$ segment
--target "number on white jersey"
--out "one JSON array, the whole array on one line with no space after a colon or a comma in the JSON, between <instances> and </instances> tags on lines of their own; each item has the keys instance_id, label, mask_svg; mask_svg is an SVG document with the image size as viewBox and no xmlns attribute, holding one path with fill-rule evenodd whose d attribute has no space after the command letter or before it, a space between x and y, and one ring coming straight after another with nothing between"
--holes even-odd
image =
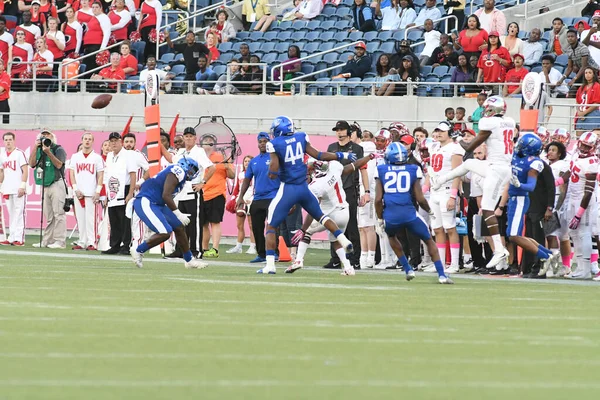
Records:
<instances>
[{"instance_id":1,"label":"number on white jersey","mask_svg":"<svg viewBox=\"0 0 600 400\"><path fill-rule=\"evenodd\" d=\"M406 171L400 171L396 172L392 171L388 171L385 175L385 181L384 192L389 194L400 193L407 193L410 189L410 173Z\"/></svg>"},{"instance_id":2,"label":"number on white jersey","mask_svg":"<svg viewBox=\"0 0 600 400\"><path fill-rule=\"evenodd\" d=\"M296 144L295 154L294 152L293 145L291 144L287 146L286 147L285 159L284 160L286 163L290 163L295 166L296 161L299 160L303 160L304 156L304 153L302 149L302 145L299 141Z\"/></svg>"}]
</instances>

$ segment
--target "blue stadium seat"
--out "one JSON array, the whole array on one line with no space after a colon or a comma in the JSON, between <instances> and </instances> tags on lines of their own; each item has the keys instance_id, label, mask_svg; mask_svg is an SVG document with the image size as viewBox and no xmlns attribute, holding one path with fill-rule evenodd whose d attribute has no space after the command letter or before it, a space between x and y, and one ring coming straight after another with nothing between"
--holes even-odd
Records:
<instances>
[{"instance_id":1,"label":"blue stadium seat","mask_svg":"<svg viewBox=\"0 0 600 400\"><path fill-rule=\"evenodd\" d=\"M384 42L386 43L381 43L379 46L379 51L389 54L395 53L395 47L394 49L395 43L393 42Z\"/></svg>"},{"instance_id":2,"label":"blue stadium seat","mask_svg":"<svg viewBox=\"0 0 600 400\"><path fill-rule=\"evenodd\" d=\"M531 71L532 72L538 73L542 71L542 67L540 66L539 66L532 68Z\"/></svg>"},{"instance_id":3,"label":"blue stadium seat","mask_svg":"<svg viewBox=\"0 0 600 400\"><path fill-rule=\"evenodd\" d=\"M431 74L433 69L432 66L428 66L430 65L426 66L420 67L420 72L421 76L426 77L430 74Z\"/></svg>"},{"instance_id":4,"label":"blue stadium seat","mask_svg":"<svg viewBox=\"0 0 600 400\"><path fill-rule=\"evenodd\" d=\"M394 31L392 35L392 38L397 41L400 41L404 39L405 34L404 30L397 30L399 31Z\"/></svg>"},{"instance_id":5,"label":"blue stadium seat","mask_svg":"<svg viewBox=\"0 0 600 400\"><path fill-rule=\"evenodd\" d=\"M297 31L293 33L292 34L290 39L296 41L300 41L305 39L306 31Z\"/></svg>"},{"instance_id":6,"label":"blue stadium seat","mask_svg":"<svg viewBox=\"0 0 600 400\"><path fill-rule=\"evenodd\" d=\"M293 43L299 47L301 51L303 51L305 46L307 45L307 42L305 41L300 41Z\"/></svg>"},{"instance_id":7,"label":"blue stadium seat","mask_svg":"<svg viewBox=\"0 0 600 400\"><path fill-rule=\"evenodd\" d=\"M304 66L304 64L309 64L317 66L318 63L323 62L323 57L324 56L320 55L305 60L302 62Z\"/></svg>"},{"instance_id":8,"label":"blue stadium seat","mask_svg":"<svg viewBox=\"0 0 600 400\"><path fill-rule=\"evenodd\" d=\"M449 67L440 65L440 66L435 67L432 72L432 74L438 77L442 77L447 74L448 70L448 68Z\"/></svg>"},{"instance_id":9,"label":"blue stadium seat","mask_svg":"<svg viewBox=\"0 0 600 400\"><path fill-rule=\"evenodd\" d=\"M308 86L307 93L309 95L315 95L317 96L326 95L330 96L333 95L332 87L329 86L330 78L323 77L316 79L317 83L311 84Z\"/></svg>"},{"instance_id":10,"label":"blue stadium seat","mask_svg":"<svg viewBox=\"0 0 600 400\"><path fill-rule=\"evenodd\" d=\"M275 62L279 54L280 53L275 52L272 52L265 54L263 58L262 57L262 62L269 64Z\"/></svg>"},{"instance_id":11,"label":"blue stadium seat","mask_svg":"<svg viewBox=\"0 0 600 400\"><path fill-rule=\"evenodd\" d=\"M314 41L310 42L302 49L308 53L312 53L319 52L320 50L321 42L319 41Z\"/></svg>"},{"instance_id":12,"label":"blue stadium seat","mask_svg":"<svg viewBox=\"0 0 600 400\"><path fill-rule=\"evenodd\" d=\"M336 12L336 7L333 6L329 4L326 4L321 13L322 15L327 16L331 16L335 14Z\"/></svg>"},{"instance_id":13,"label":"blue stadium seat","mask_svg":"<svg viewBox=\"0 0 600 400\"><path fill-rule=\"evenodd\" d=\"M542 33L542 39L549 41L552 39L553 39L553 30L549 30Z\"/></svg>"},{"instance_id":14,"label":"blue stadium seat","mask_svg":"<svg viewBox=\"0 0 600 400\"><path fill-rule=\"evenodd\" d=\"M323 60L329 64L329 66L331 66L337 64L338 64L339 59L339 55L336 53L328 53L323 56Z\"/></svg>"},{"instance_id":15,"label":"blue stadium seat","mask_svg":"<svg viewBox=\"0 0 600 400\"><path fill-rule=\"evenodd\" d=\"M309 31L313 31L319 29L320 29L321 22L317 20L311 20L313 21L309 21L306 27L307 30Z\"/></svg>"},{"instance_id":16,"label":"blue stadium seat","mask_svg":"<svg viewBox=\"0 0 600 400\"><path fill-rule=\"evenodd\" d=\"M309 74L315 71L315 67L314 65L306 64L303 63L301 68L301 72L304 74Z\"/></svg>"},{"instance_id":17,"label":"blue stadium seat","mask_svg":"<svg viewBox=\"0 0 600 400\"><path fill-rule=\"evenodd\" d=\"M322 21L320 24L320 29L326 32L331 30L334 29L335 23L335 21L329 20L325 20L327 21Z\"/></svg>"},{"instance_id":18,"label":"blue stadium seat","mask_svg":"<svg viewBox=\"0 0 600 400\"><path fill-rule=\"evenodd\" d=\"M291 29L292 25L292 22L290 21L281 21L276 25L271 27L272 30L278 31L282 31L286 30Z\"/></svg>"},{"instance_id":19,"label":"blue stadium seat","mask_svg":"<svg viewBox=\"0 0 600 400\"><path fill-rule=\"evenodd\" d=\"M231 51L235 52L233 53L238 53L242 43L238 42L237 42L233 44Z\"/></svg>"},{"instance_id":20,"label":"blue stadium seat","mask_svg":"<svg viewBox=\"0 0 600 400\"><path fill-rule=\"evenodd\" d=\"M348 37L348 32L344 31L340 31L340 32L335 33L333 39L337 41L342 41L347 39Z\"/></svg>"},{"instance_id":21,"label":"blue stadium seat","mask_svg":"<svg viewBox=\"0 0 600 400\"><path fill-rule=\"evenodd\" d=\"M343 4L347 6L352 7L353 3L354 5L354 0L343 0L339 3L342 4Z\"/></svg>"},{"instance_id":22,"label":"blue stadium seat","mask_svg":"<svg viewBox=\"0 0 600 400\"><path fill-rule=\"evenodd\" d=\"M379 40L383 41L387 41L387 40L392 38L392 31L379 31L377 37Z\"/></svg>"},{"instance_id":23,"label":"blue stadium seat","mask_svg":"<svg viewBox=\"0 0 600 400\"><path fill-rule=\"evenodd\" d=\"M250 32L245 31L241 31L236 33L236 39L241 40L239 41L243 41L249 38Z\"/></svg>"},{"instance_id":24,"label":"blue stadium seat","mask_svg":"<svg viewBox=\"0 0 600 400\"><path fill-rule=\"evenodd\" d=\"M562 17L563 23L568 27L572 26L574 18L572 17Z\"/></svg>"},{"instance_id":25,"label":"blue stadium seat","mask_svg":"<svg viewBox=\"0 0 600 400\"><path fill-rule=\"evenodd\" d=\"M353 31L355 32L351 32L348 36L349 39L354 42L354 41L363 40L363 36L364 36L363 32L359 31Z\"/></svg>"},{"instance_id":26,"label":"blue stadium seat","mask_svg":"<svg viewBox=\"0 0 600 400\"><path fill-rule=\"evenodd\" d=\"M250 42L249 44L249 48L251 53L255 53L259 51L260 47L263 44L259 42Z\"/></svg>"},{"instance_id":27,"label":"blue stadium seat","mask_svg":"<svg viewBox=\"0 0 600 400\"><path fill-rule=\"evenodd\" d=\"M373 53L379 49L380 45L381 44L377 41L372 41L367 43L367 52L369 53Z\"/></svg>"},{"instance_id":28,"label":"blue stadium seat","mask_svg":"<svg viewBox=\"0 0 600 400\"><path fill-rule=\"evenodd\" d=\"M219 58L219 61L223 62L225 64L229 63L233 58L234 54L235 53L229 52L227 53L221 54Z\"/></svg>"},{"instance_id":29,"label":"blue stadium seat","mask_svg":"<svg viewBox=\"0 0 600 400\"><path fill-rule=\"evenodd\" d=\"M280 43L276 44L274 50L280 53L287 53L288 49L290 44L286 42L282 42L284 43Z\"/></svg>"},{"instance_id":30,"label":"blue stadium seat","mask_svg":"<svg viewBox=\"0 0 600 400\"><path fill-rule=\"evenodd\" d=\"M317 31L311 30L306 34L305 39L309 41L313 41L318 40L319 36L321 33L321 31Z\"/></svg>"},{"instance_id":31,"label":"blue stadium seat","mask_svg":"<svg viewBox=\"0 0 600 400\"><path fill-rule=\"evenodd\" d=\"M423 35L422 31L420 30L412 30L408 32L408 39L413 41L414 42L420 41L422 39Z\"/></svg>"},{"instance_id":32,"label":"blue stadium seat","mask_svg":"<svg viewBox=\"0 0 600 400\"><path fill-rule=\"evenodd\" d=\"M170 72L176 75L177 76L181 75L185 75L185 65L181 64L178 64L173 66Z\"/></svg>"},{"instance_id":33,"label":"blue stadium seat","mask_svg":"<svg viewBox=\"0 0 600 400\"><path fill-rule=\"evenodd\" d=\"M289 41L293 32L294 31L280 31L276 40L280 42L282 42Z\"/></svg>"},{"instance_id":34,"label":"blue stadium seat","mask_svg":"<svg viewBox=\"0 0 600 400\"><path fill-rule=\"evenodd\" d=\"M214 73L218 75L219 76L225 73L227 68L225 65L220 65L213 68Z\"/></svg>"},{"instance_id":35,"label":"blue stadium seat","mask_svg":"<svg viewBox=\"0 0 600 400\"><path fill-rule=\"evenodd\" d=\"M297 31L305 29L307 25L307 21L299 20L295 20L292 25L292 29Z\"/></svg>"},{"instance_id":36,"label":"blue stadium seat","mask_svg":"<svg viewBox=\"0 0 600 400\"><path fill-rule=\"evenodd\" d=\"M278 36L280 33L276 31L267 31L263 36L263 40L268 42L269 41L275 41L279 40L278 37Z\"/></svg>"},{"instance_id":37,"label":"blue stadium seat","mask_svg":"<svg viewBox=\"0 0 600 400\"><path fill-rule=\"evenodd\" d=\"M184 55L181 53L175 55L173 61L182 61L182 63L184 59Z\"/></svg>"},{"instance_id":38,"label":"blue stadium seat","mask_svg":"<svg viewBox=\"0 0 600 400\"><path fill-rule=\"evenodd\" d=\"M350 28L352 23L350 20L340 20L342 21L337 21L335 24L335 28L339 30L346 30Z\"/></svg>"},{"instance_id":39,"label":"blue stadium seat","mask_svg":"<svg viewBox=\"0 0 600 400\"><path fill-rule=\"evenodd\" d=\"M263 32L259 31L254 31L250 33L249 40L254 41L261 39L263 36Z\"/></svg>"},{"instance_id":40,"label":"blue stadium seat","mask_svg":"<svg viewBox=\"0 0 600 400\"><path fill-rule=\"evenodd\" d=\"M174 57L174 53L164 53L160 58L159 62L165 64L167 64L173 61Z\"/></svg>"},{"instance_id":41,"label":"blue stadium seat","mask_svg":"<svg viewBox=\"0 0 600 400\"><path fill-rule=\"evenodd\" d=\"M338 7L335 13L336 16L342 18L351 18L351 11L349 8L345 7Z\"/></svg>"},{"instance_id":42,"label":"blue stadium seat","mask_svg":"<svg viewBox=\"0 0 600 400\"><path fill-rule=\"evenodd\" d=\"M527 39L529 36L529 31L519 31L518 36L518 38L523 39Z\"/></svg>"},{"instance_id":43,"label":"blue stadium seat","mask_svg":"<svg viewBox=\"0 0 600 400\"><path fill-rule=\"evenodd\" d=\"M367 42L368 41L377 40L381 41L382 40L378 38L378 32L376 31L372 31L368 32L365 32L363 38L363 40Z\"/></svg>"},{"instance_id":44,"label":"blue stadium seat","mask_svg":"<svg viewBox=\"0 0 600 400\"><path fill-rule=\"evenodd\" d=\"M328 41L333 40L334 34L334 32L328 31L327 31L320 34L319 39L320 40L324 42Z\"/></svg>"},{"instance_id":45,"label":"blue stadium seat","mask_svg":"<svg viewBox=\"0 0 600 400\"><path fill-rule=\"evenodd\" d=\"M564 54L557 56L555 61L555 65L567 66L568 62L568 55Z\"/></svg>"},{"instance_id":46,"label":"blue stadium seat","mask_svg":"<svg viewBox=\"0 0 600 400\"><path fill-rule=\"evenodd\" d=\"M322 43L319 50L321 51L325 51L330 50L335 47L335 43L331 42L324 42L326 43Z\"/></svg>"},{"instance_id":47,"label":"blue stadium seat","mask_svg":"<svg viewBox=\"0 0 600 400\"><path fill-rule=\"evenodd\" d=\"M274 50L276 43L274 42L265 42L261 44L260 51L267 53L273 50Z\"/></svg>"},{"instance_id":48,"label":"blue stadium seat","mask_svg":"<svg viewBox=\"0 0 600 400\"><path fill-rule=\"evenodd\" d=\"M220 53L226 52L232 49L232 45L234 45L230 42L223 42L218 45L218 49Z\"/></svg>"}]
</instances>

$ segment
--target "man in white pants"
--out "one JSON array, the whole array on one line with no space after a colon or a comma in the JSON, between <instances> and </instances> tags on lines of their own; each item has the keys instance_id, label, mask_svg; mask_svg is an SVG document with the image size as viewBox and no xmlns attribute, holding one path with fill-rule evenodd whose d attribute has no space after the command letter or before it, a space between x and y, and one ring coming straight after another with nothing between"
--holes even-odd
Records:
<instances>
[{"instance_id":1,"label":"man in white pants","mask_svg":"<svg viewBox=\"0 0 600 400\"><path fill-rule=\"evenodd\" d=\"M24 232L26 191L28 176L28 163L23 151L17 148L15 144L15 135L11 132L7 132L3 134L4 150L0 155L0 193L6 202L9 215L9 222L10 234L5 241L0 242L0 245L4 245L23 246L25 239Z\"/></svg>"},{"instance_id":2,"label":"man in white pants","mask_svg":"<svg viewBox=\"0 0 600 400\"><path fill-rule=\"evenodd\" d=\"M84 133L82 137L82 147L80 151L72 156L70 161L69 168L70 178L75 199L74 203L75 211L79 233L79 239L72 250L81 250L96 251L97 223L97 214L96 209L103 184L104 167L104 162L101 156L93 151L94 136L90 133Z\"/></svg>"},{"instance_id":3,"label":"man in white pants","mask_svg":"<svg viewBox=\"0 0 600 400\"><path fill-rule=\"evenodd\" d=\"M504 262L508 257L509 253L504 244L500 232L497 218L494 213L502 194L512 175L511 164L514 143L513 138L516 125L513 119L505 116L506 104L501 96L492 96L485 101L483 105L484 109L483 116L479 123L479 133L466 150L468 152L473 151L483 143L487 144L487 161L472 159L468 160L447 174L431 179L431 186L435 191L447 182L463 175L470 171L485 177L483 185L483 195L481 205L486 224L491 235L494 248L494 255L487 265L487 268L500 267L500 269L508 268L508 264Z\"/></svg>"},{"instance_id":4,"label":"man in white pants","mask_svg":"<svg viewBox=\"0 0 600 400\"><path fill-rule=\"evenodd\" d=\"M448 236L451 253L451 265L446 272L458 274L459 266L460 239L456 230L456 209L458 190L461 184L459 176L451 181L447 182L438 189L432 189L429 203L434 216L429 223L434 231L436 238L436 243L444 269L446 264L446 234ZM439 144L430 154L430 166L427 171L431 180L449 173L461 164L465 150L453 140L456 136L450 123L442 121L435 130Z\"/></svg>"},{"instance_id":5,"label":"man in white pants","mask_svg":"<svg viewBox=\"0 0 600 400\"><path fill-rule=\"evenodd\" d=\"M140 187L145 180L149 178L149 165L148 160L145 154L136 149L136 138L134 134L129 133L123 136L123 146L125 150L131 151L135 164L137 168L136 173L136 178L135 195L139 192ZM132 213L131 220L131 228L132 246L137 247L144 241L145 235L145 226L139 217L134 213ZM131 203L129 207L134 206ZM129 218L128 212L126 215Z\"/></svg>"}]
</instances>

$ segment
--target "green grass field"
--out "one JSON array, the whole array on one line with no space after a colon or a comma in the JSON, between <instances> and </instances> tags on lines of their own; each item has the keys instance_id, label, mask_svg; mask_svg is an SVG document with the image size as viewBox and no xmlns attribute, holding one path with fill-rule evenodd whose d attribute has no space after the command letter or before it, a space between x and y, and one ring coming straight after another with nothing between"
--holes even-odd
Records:
<instances>
[{"instance_id":1,"label":"green grass field","mask_svg":"<svg viewBox=\"0 0 600 400\"><path fill-rule=\"evenodd\" d=\"M43 249L36 251L30 248L0 248L0 399L395 399L597 399L597 372L600 365L598 301L600 286L591 282L528 282L518 279L470 278L455 276L455 286L437 285L434 275L420 274L409 284L401 273L380 271L360 272L354 277L342 277L338 272L309 268L292 275L258 276L253 265L243 263L249 256L223 256L204 270L184 270L182 263L148 258L143 269L135 269L128 258ZM319 266L328 257L324 250L310 250L306 263Z\"/></svg>"}]
</instances>

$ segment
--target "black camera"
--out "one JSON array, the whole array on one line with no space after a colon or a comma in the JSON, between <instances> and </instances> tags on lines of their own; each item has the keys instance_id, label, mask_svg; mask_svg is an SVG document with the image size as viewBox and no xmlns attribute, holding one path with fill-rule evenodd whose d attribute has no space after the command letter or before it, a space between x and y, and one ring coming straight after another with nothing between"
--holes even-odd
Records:
<instances>
[{"instance_id":1,"label":"black camera","mask_svg":"<svg viewBox=\"0 0 600 400\"><path fill-rule=\"evenodd\" d=\"M42 145L46 147L51 147L52 143L52 141L50 138L46 138L46 137L41 136L37 139L40 140L40 144L39 147L42 147Z\"/></svg>"},{"instance_id":2,"label":"black camera","mask_svg":"<svg viewBox=\"0 0 600 400\"><path fill-rule=\"evenodd\" d=\"M72 206L74 206L74 199L72 198L66 198L65 201L63 208L63 209L65 212L69 212L70 211Z\"/></svg>"}]
</instances>

